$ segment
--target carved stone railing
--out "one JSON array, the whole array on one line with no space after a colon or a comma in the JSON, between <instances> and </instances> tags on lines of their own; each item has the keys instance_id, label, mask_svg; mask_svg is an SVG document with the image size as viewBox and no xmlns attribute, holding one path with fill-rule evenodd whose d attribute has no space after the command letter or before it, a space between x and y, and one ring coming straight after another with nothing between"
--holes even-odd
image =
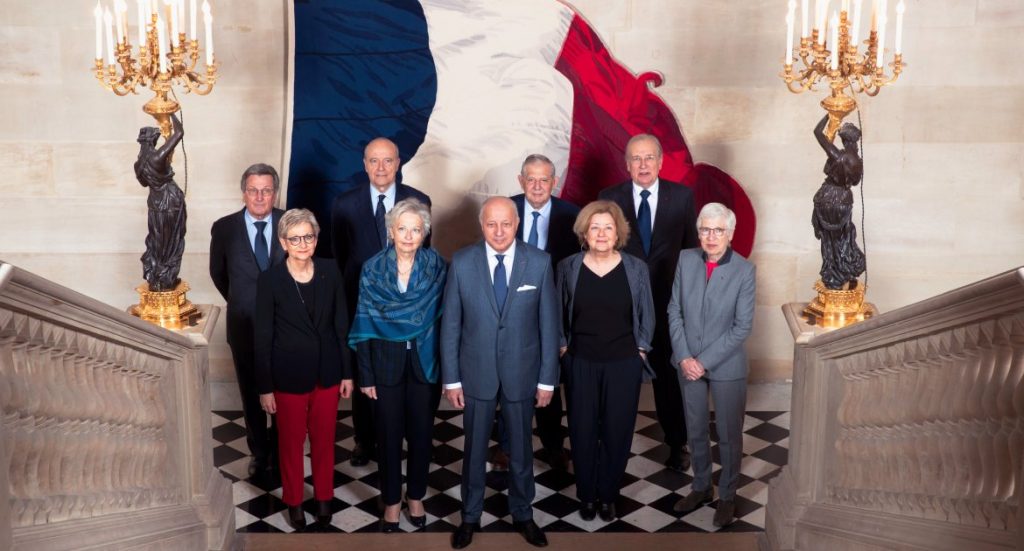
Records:
<instances>
[{"instance_id":1,"label":"carved stone railing","mask_svg":"<svg viewBox=\"0 0 1024 551\"><path fill-rule=\"evenodd\" d=\"M1024 550L1021 503L1024 481L1024 271L1023 267L834 332L821 333L803 323L799 315L803 305L791 304L782 308L796 340L794 362L789 465L770 484L763 548L775 550L925 549L930 550Z\"/></svg>"},{"instance_id":2,"label":"carved stone railing","mask_svg":"<svg viewBox=\"0 0 1024 551\"><path fill-rule=\"evenodd\" d=\"M220 310L206 306L200 326L178 333L158 328L113 308L0 261L0 493L0 549L228 549L234 544L234 520L230 484L213 466L210 429L207 344Z\"/></svg>"}]
</instances>

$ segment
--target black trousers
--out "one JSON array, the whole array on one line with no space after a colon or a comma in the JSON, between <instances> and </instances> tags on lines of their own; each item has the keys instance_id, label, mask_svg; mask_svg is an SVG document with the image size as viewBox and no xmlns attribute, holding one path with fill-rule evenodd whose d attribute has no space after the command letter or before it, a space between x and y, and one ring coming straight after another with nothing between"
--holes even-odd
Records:
<instances>
[{"instance_id":1,"label":"black trousers","mask_svg":"<svg viewBox=\"0 0 1024 551\"><path fill-rule=\"evenodd\" d=\"M426 492L431 453L434 416L440 388L437 384L423 382L413 373L412 350L406 353L404 375L399 383L393 386L376 385L377 400L373 402L376 425L376 440L378 444L378 463L381 495L384 505L393 505L401 502L402 460L402 450L403 438L408 444L408 451L406 473L407 497L418 501L423 498Z\"/></svg>"},{"instance_id":2,"label":"black trousers","mask_svg":"<svg viewBox=\"0 0 1024 551\"><path fill-rule=\"evenodd\" d=\"M359 391L353 393L352 402L352 411L354 431L354 439L357 444L367 450L371 450L375 448L377 444L377 431L374 417L375 409L374 401ZM356 371L354 384L356 389L360 388L358 370Z\"/></svg>"},{"instance_id":3,"label":"black trousers","mask_svg":"<svg viewBox=\"0 0 1024 551\"><path fill-rule=\"evenodd\" d=\"M254 352L249 342L249 346L234 344L230 345L243 408L243 415L246 427L246 437L251 456L259 461L272 462L276 456L278 447L277 436L276 416L269 416L271 423L268 429L268 414L261 408L254 370Z\"/></svg>"},{"instance_id":4,"label":"black trousers","mask_svg":"<svg viewBox=\"0 0 1024 551\"><path fill-rule=\"evenodd\" d=\"M583 504L598 500L604 503L614 503L618 496L621 482L630 453L642 379L642 361L640 357L608 362L595 362L568 355L562 364L566 367L565 382L567 394L569 435L577 486L577 497Z\"/></svg>"},{"instance_id":5,"label":"black trousers","mask_svg":"<svg viewBox=\"0 0 1024 551\"><path fill-rule=\"evenodd\" d=\"M664 442L672 450L681 449L687 441L687 431L684 419L684 412L682 396L678 379L679 366L671 366L671 345L666 338L664 343L657 343L651 351L648 358L649 363L656 373L656 378L651 381L658 421L664 432Z\"/></svg>"}]
</instances>

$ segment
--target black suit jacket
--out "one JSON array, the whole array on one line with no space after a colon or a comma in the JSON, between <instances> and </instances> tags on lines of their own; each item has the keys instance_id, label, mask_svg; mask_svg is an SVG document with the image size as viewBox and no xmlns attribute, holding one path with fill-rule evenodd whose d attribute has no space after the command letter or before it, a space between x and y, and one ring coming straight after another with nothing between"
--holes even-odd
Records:
<instances>
[{"instance_id":1,"label":"black suit jacket","mask_svg":"<svg viewBox=\"0 0 1024 551\"><path fill-rule=\"evenodd\" d=\"M212 225L209 264L210 277L227 304L227 319L226 332L228 343L239 350L252 350L257 279L260 273L246 228L243 209L221 218ZM277 225L284 211L273 208L270 222L272 229L270 260L272 266L283 262L285 254L278 240Z\"/></svg>"},{"instance_id":2,"label":"black suit jacket","mask_svg":"<svg viewBox=\"0 0 1024 551\"><path fill-rule=\"evenodd\" d=\"M363 183L343 193L336 198L331 209L332 235L332 246L335 261L343 277L350 319L354 315L358 297L359 280L363 263L382 249L376 229L374 214L375 206L371 200L368 185ZM407 185L398 183L396 190L396 203L407 198L415 198L427 205L431 205L429 197L421 192ZM429 235L422 246L429 247L430 239Z\"/></svg>"},{"instance_id":3,"label":"black suit jacket","mask_svg":"<svg viewBox=\"0 0 1024 551\"><path fill-rule=\"evenodd\" d=\"M581 209L575 205L552 196L551 201L551 209L547 243L544 250L551 256L552 266L554 269L562 259L581 251L579 240L573 230L573 225ZM519 194L511 197L516 206L520 220L519 227L517 231L517 238L522 241L527 241L524 235L525 227L525 194Z\"/></svg>"},{"instance_id":4,"label":"black suit jacket","mask_svg":"<svg viewBox=\"0 0 1024 551\"><path fill-rule=\"evenodd\" d=\"M294 280L283 262L261 274L257 285L255 329L256 377L259 394L265 394L275 390L292 393L304 393L312 391L317 383L324 387L334 386L344 379L352 379L352 369L347 356L341 352L347 343L349 324L342 280L334 263L329 260L314 258L314 278L319 281L315 289L317 305L315 319L311 319Z\"/></svg>"},{"instance_id":5,"label":"black suit jacket","mask_svg":"<svg viewBox=\"0 0 1024 551\"><path fill-rule=\"evenodd\" d=\"M636 219L636 211L633 200L633 182L629 181L600 191L599 198L613 201L621 207L630 226L630 237L623 251L646 261L650 275L656 322L653 346L659 354L669 355L668 339L667 306L670 300L674 275L679 254L681 250L698 246L695 204L692 190L682 185L660 178L657 204L654 211L654 224L649 255L644 253Z\"/></svg>"}]
</instances>

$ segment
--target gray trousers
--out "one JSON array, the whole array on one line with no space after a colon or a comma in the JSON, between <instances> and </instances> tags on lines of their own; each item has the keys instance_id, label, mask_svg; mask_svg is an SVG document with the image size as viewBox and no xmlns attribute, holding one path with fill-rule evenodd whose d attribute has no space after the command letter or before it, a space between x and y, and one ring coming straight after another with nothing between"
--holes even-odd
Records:
<instances>
[{"instance_id":1,"label":"gray trousers","mask_svg":"<svg viewBox=\"0 0 1024 551\"><path fill-rule=\"evenodd\" d=\"M745 379L726 381L712 381L705 378L690 382L678 371L682 390L685 415L694 479L691 486L694 491L705 491L712 486L712 463L709 434L709 391L714 401L716 426L722 469L719 482L719 499L729 501L735 497L742 456L742 431L745 412L747 385Z\"/></svg>"},{"instance_id":2,"label":"gray trousers","mask_svg":"<svg viewBox=\"0 0 1024 551\"><path fill-rule=\"evenodd\" d=\"M508 477L508 502L511 515L515 521L525 521L533 518L532 502L535 496L533 472L532 423L534 412L534 401L532 397L528 400L513 402L504 400L499 389L498 397L492 400L479 400L466 396L463 420L465 433L461 494L463 504L462 521L469 523L479 522L482 513L486 481L486 466L491 430L499 397L501 408L500 413L503 417L508 434L509 442L507 452L510 458Z\"/></svg>"}]
</instances>

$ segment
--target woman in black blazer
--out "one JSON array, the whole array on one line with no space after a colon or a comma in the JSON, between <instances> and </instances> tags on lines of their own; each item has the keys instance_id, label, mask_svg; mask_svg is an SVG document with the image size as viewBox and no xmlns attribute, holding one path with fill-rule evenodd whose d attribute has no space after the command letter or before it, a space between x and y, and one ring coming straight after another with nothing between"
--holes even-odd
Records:
<instances>
[{"instance_id":1,"label":"woman in black blazer","mask_svg":"<svg viewBox=\"0 0 1024 551\"><path fill-rule=\"evenodd\" d=\"M389 245L364 263L360 279L359 297L349 341L357 352L361 392L373 400L377 434L380 490L385 508L381 522L382 532L398 532L401 503L401 455L403 438L408 441L407 482L408 520L417 528L423 527L426 521L422 501L426 491L434 413L439 399L439 337L438 326L447 271L444 259L434 250L421 247L430 232L430 212L427 206L414 198L398 202L386 217Z\"/></svg>"},{"instance_id":2,"label":"woman in black blazer","mask_svg":"<svg viewBox=\"0 0 1024 551\"><path fill-rule=\"evenodd\" d=\"M352 370L347 356L343 353L348 331L347 311L341 277L334 262L312 258L320 228L313 214L305 209L291 209L281 217L278 227L279 239L288 256L285 262L272 267L260 275L257 283L256 314L254 323L256 375L261 405L269 414L276 414L279 433L279 456L284 503L288 506L288 522L299 531L307 523L301 507L303 493L303 445L308 432L310 443L313 482L318 524L327 524L331 518L330 502L333 492L335 426L339 396L348 397L352 390Z\"/></svg>"}]
</instances>

